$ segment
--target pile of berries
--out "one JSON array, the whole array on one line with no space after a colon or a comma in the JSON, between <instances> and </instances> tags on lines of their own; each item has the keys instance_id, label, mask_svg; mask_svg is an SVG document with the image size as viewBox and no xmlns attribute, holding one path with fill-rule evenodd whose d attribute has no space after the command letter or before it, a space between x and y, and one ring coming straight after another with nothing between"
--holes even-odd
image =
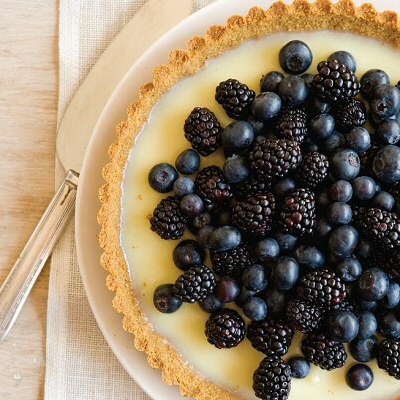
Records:
<instances>
[{"instance_id":1,"label":"pile of berries","mask_svg":"<svg viewBox=\"0 0 400 400\"><path fill-rule=\"evenodd\" d=\"M152 230L164 239L180 239L187 228L194 238L179 242L173 253L174 264L183 271L174 284L161 285L154 292L154 304L160 312L169 313L177 311L183 302L198 302L202 310L211 314L204 328L208 341L218 348L233 348L247 337L255 349L266 355L254 375L254 391L260 399L286 399L289 395L291 379L307 377L311 363L327 370L343 367L347 359L346 342L352 356L359 362L346 371L346 382L355 390L366 390L373 382L372 370L364 363L376 358L378 366L400 380L400 160L399 89L391 84L386 73L377 69L369 70L359 80L355 73L356 62L350 53L340 50L318 64L316 75L304 73L312 63L312 51L302 41L291 41L282 48L279 55L280 64L286 75L277 71L269 72L261 78L261 91L258 95L246 85L234 79L229 79L217 85L215 98L233 121L223 129L211 109L196 107L184 122L185 137L194 147L179 154L174 166L165 163L154 166L149 174L149 184L160 193L175 192L158 203L150 220ZM301 347L304 357L292 357L286 363L281 357L288 352L295 330L304 334ZM226 159L223 165L215 165L200 169L201 157L222 149ZM210 252L211 266L205 266L206 251Z\"/></svg>"}]
</instances>

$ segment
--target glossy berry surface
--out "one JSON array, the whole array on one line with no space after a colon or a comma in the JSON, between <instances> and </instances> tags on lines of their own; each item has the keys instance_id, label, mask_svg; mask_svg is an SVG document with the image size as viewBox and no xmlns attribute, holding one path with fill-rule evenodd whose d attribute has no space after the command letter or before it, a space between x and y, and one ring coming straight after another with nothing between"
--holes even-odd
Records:
<instances>
[{"instance_id":1,"label":"glossy berry surface","mask_svg":"<svg viewBox=\"0 0 400 400\"><path fill-rule=\"evenodd\" d=\"M183 174L192 174L196 173L199 169L200 165L200 156L195 150L191 149L187 149L178 155L175 162L175 166L178 171Z\"/></svg>"},{"instance_id":2,"label":"glossy berry surface","mask_svg":"<svg viewBox=\"0 0 400 400\"><path fill-rule=\"evenodd\" d=\"M360 170L360 161L359 157L356 152L350 149L339 149L332 155L331 160L331 170L336 177L340 180L341 179L349 181L355 178L359 174Z\"/></svg>"},{"instance_id":3,"label":"glossy berry surface","mask_svg":"<svg viewBox=\"0 0 400 400\"><path fill-rule=\"evenodd\" d=\"M329 207L327 211L327 218L329 222L335 225L344 225L350 223L352 216L352 210L351 206L344 202L333 202Z\"/></svg>"},{"instance_id":4,"label":"glossy berry surface","mask_svg":"<svg viewBox=\"0 0 400 400\"><path fill-rule=\"evenodd\" d=\"M279 53L279 62L282 69L286 72L292 74L300 74L305 72L310 66L313 60L313 56L311 50L307 44L298 40L294 40L289 42L284 46L281 49Z\"/></svg>"},{"instance_id":5,"label":"glossy berry surface","mask_svg":"<svg viewBox=\"0 0 400 400\"><path fill-rule=\"evenodd\" d=\"M369 200L375 195L377 186L375 180L368 176L359 176L353 180L352 184L353 190L353 197L358 200L363 201Z\"/></svg>"},{"instance_id":6,"label":"glossy berry surface","mask_svg":"<svg viewBox=\"0 0 400 400\"><path fill-rule=\"evenodd\" d=\"M379 69L371 69L364 73L364 74L361 78L360 82L361 86L361 92L364 98L368 99L371 91L374 87L380 84L389 84L390 80L389 76L383 71Z\"/></svg>"},{"instance_id":7,"label":"glossy berry surface","mask_svg":"<svg viewBox=\"0 0 400 400\"><path fill-rule=\"evenodd\" d=\"M221 134L221 139L224 150L234 154L242 151L250 146L253 142L255 134L252 125L245 121L239 120L231 123L225 127Z\"/></svg>"},{"instance_id":8,"label":"glossy berry surface","mask_svg":"<svg viewBox=\"0 0 400 400\"><path fill-rule=\"evenodd\" d=\"M310 372L310 363L303 357L297 356L295 356L290 358L287 362L291 370L292 376L294 378L298 379L302 379L308 376Z\"/></svg>"},{"instance_id":9,"label":"glossy berry surface","mask_svg":"<svg viewBox=\"0 0 400 400\"><path fill-rule=\"evenodd\" d=\"M246 288L255 292L261 291L265 289L268 284L264 266L257 264L253 264L245 269L242 274L242 283Z\"/></svg>"},{"instance_id":10,"label":"glossy berry surface","mask_svg":"<svg viewBox=\"0 0 400 400\"><path fill-rule=\"evenodd\" d=\"M186 195L181 199L180 204L180 210L183 216L188 218L192 218L199 215L203 212L204 208L204 204L202 199L201 198L201 197L196 194L191 193Z\"/></svg>"},{"instance_id":11,"label":"glossy berry surface","mask_svg":"<svg viewBox=\"0 0 400 400\"><path fill-rule=\"evenodd\" d=\"M382 121L378 126L376 130L376 140L381 143L385 145L393 145L397 144L400 140L400 123L396 120L388 119Z\"/></svg>"},{"instance_id":12,"label":"glossy berry surface","mask_svg":"<svg viewBox=\"0 0 400 400\"><path fill-rule=\"evenodd\" d=\"M260 84L260 88L261 92L273 92L277 93L280 82L284 79L284 75L280 72L276 71L270 71L261 78Z\"/></svg>"},{"instance_id":13,"label":"glossy berry surface","mask_svg":"<svg viewBox=\"0 0 400 400\"><path fill-rule=\"evenodd\" d=\"M148 181L151 187L155 190L161 193L165 193L171 191L173 187L174 181L178 178L178 174L175 168L171 165L167 163L161 163L154 166L149 172L148 177Z\"/></svg>"},{"instance_id":14,"label":"glossy berry surface","mask_svg":"<svg viewBox=\"0 0 400 400\"><path fill-rule=\"evenodd\" d=\"M335 182L334 182L330 188L329 191L329 195L332 201L341 202L347 202L351 200L353 193L353 189L351 183L345 180L339 180Z\"/></svg>"},{"instance_id":15,"label":"glossy berry surface","mask_svg":"<svg viewBox=\"0 0 400 400\"><path fill-rule=\"evenodd\" d=\"M194 193L195 189L195 185L193 180L187 177L179 177L174 183L173 185L173 189L176 195L179 196L184 196L188 194Z\"/></svg>"},{"instance_id":16,"label":"glossy berry surface","mask_svg":"<svg viewBox=\"0 0 400 400\"><path fill-rule=\"evenodd\" d=\"M258 260L262 262L270 260L277 258L280 252L280 248L279 244L276 239L272 238L263 238L255 243L253 251L255 256Z\"/></svg>"},{"instance_id":17,"label":"glossy berry surface","mask_svg":"<svg viewBox=\"0 0 400 400\"><path fill-rule=\"evenodd\" d=\"M199 304L202 310L209 313L214 313L212 312L219 311L223 306L223 302L216 297L216 296L212 294L208 296L203 300L199 301Z\"/></svg>"},{"instance_id":18,"label":"glossy berry surface","mask_svg":"<svg viewBox=\"0 0 400 400\"><path fill-rule=\"evenodd\" d=\"M241 241L241 236L240 232L236 228L229 226L223 226L212 231L210 235L209 242L212 249L219 251L223 251L233 249L239 245Z\"/></svg>"},{"instance_id":19,"label":"glossy berry surface","mask_svg":"<svg viewBox=\"0 0 400 400\"><path fill-rule=\"evenodd\" d=\"M357 338L362 339L367 339L374 335L376 333L377 329L377 321L375 316L372 312L364 310L365 311L360 312L358 316L359 322L359 332Z\"/></svg>"},{"instance_id":20,"label":"glossy berry surface","mask_svg":"<svg viewBox=\"0 0 400 400\"><path fill-rule=\"evenodd\" d=\"M288 290L292 288L296 283L298 279L299 275L299 266L297 262L294 258L288 257L280 257L277 261L272 268L271 279L275 287L280 290Z\"/></svg>"},{"instance_id":21,"label":"glossy berry surface","mask_svg":"<svg viewBox=\"0 0 400 400\"><path fill-rule=\"evenodd\" d=\"M268 311L268 307L265 301L259 297L253 296L255 297L250 297L243 302L242 308L244 315L253 321L259 321L264 320L267 316Z\"/></svg>"},{"instance_id":22,"label":"glossy berry surface","mask_svg":"<svg viewBox=\"0 0 400 400\"><path fill-rule=\"evenodd\" d=\"M349 368L346 374L346 381L350 388L354 390L361 391L365 390L369 388L373 382L374 378L373 372L369 366L362 364L356 364Z\"/></svg>"},{"instance_id":23,"label":"glossy berry surface","mask_svg":"<svg viewBox=\"0 0 400 400\"><path fill-rule=\"evenodd\" d=\"M215 296L220 300L225 303L234 301L239 294L240 288L237 282L234 278L229 276L225 276L220 278L217 283L214 292Z\"/></svg>"},{"instance_id":24,"label":"glossy berry surface","mask_svg":"<svg viewBox=\"0 0 400 400\"><path fill-rule=\"evenodd\" d=\"M332 60L336 60L340 63L346 65L351 71L356 72L357 66L356 61L353 55L347 51L341 50L333 53L328 57L328 61Z\"/></svg>"},{"instance_id":25,"label":"glossy berry surface","mask_svg":"<svg viewBox=\"0 0 400 400\"><path fill-rule=\"evenodd\" d=\"M352 341L349 346L350 352L354 359L360 362L368 362L376 357L379 341L374 335L370 337L365 339L361 339L357 338Z\"/></svg>"},{"instance_id":26,"label":"glossy berry surface","mask_svg":"<svg viewBox=\"0 0 400 400\"><path fill-rule=\"evenodd\" d=\"M196 241L192 240L184 240L179 243L174 249L173 254L173 260L175 265L180 269L184 271L195 265L203 264L205 257L205 251Z\"/></svg>"},{"instance_id":27,"label":"glossy berry surface","mask_svg":"<svg viewBox=\"0 0 400 400\"><path fill-rule=\"evenodd\" d=\"M258 120L263 121L267 121L274 117L278 115L282 104L281 99L276 93L272 92L264 92L257 96L254 100L252 104L252 113Z\"/></svg>"},{"instance_id":28,"label":"glossy berry surface","mask_svg":"<svg viewBox=\"0 0 400 400\"><path fill-rule=\"evenodd\" d=\"M396 146L392 145L387 145L379 150L373 160L372 166L372 170L376 177L380 180L386 183L391 184L397 183L400 179L400 148Z\"/></svg>"},{"instance_id":29,"label":"glossy berry surface","mask_svg":"<svg viewBox=\"0 0 400 400\"><path fill-rule=\"evenodd\" d=\"M356 316L350 311L337 311L328 316L325 325L326 332L334 339L344 343L350 342L357 337L359 330L359 322Z\"/></svg>"},{"instance_id":30,"label":"glossy berry surface","mask_svg":"<svg viewBox=\"0 0 400 400\"><path fill-rule=\"evenodd\" d=\"M304 103L308 95L308 87L304 80L300 77L295 75L290 75L285 77L279 85L278 93L282 101L286 106L295 107L299 106Z\"/></svg>"},{"instance_id":31,"label":"glossy berry surface","mask_svg":"<svg viewBox=\"0 0 400 400\"><path fill-rule=\"evenodd\" d=\"M309 123L309 130L313 137L319 140L323 140L329 137L334 131L335 121L332 115L323 113L325 114L320 114L311 119Z\"/></svg>"},{"instance_id":32,"label":"glossy berry surface","mask_svg":"<svg viewBox=\"0 0 400 400\"><path fill-rule=\"evenodd\" d=\"M363 273L357 282L357 289L360 296L364 299L368 301L376 301L380 300L385 296L389 289L389 279L386 273L385 273L380 269L375 267L370 269L363 272Z\"/></svg>"},{"instance_id":33,"label":"glossy berry surface","mask_svg":"<svg viewBox=\"0 0 400 400\"><path fill-rule=\"evenodd\" d=\"M353 226L349 225L343 225L336 228L332 231L328 240L328 247L332 254L338 257L344 258L350 256L353 251L356 248L359 236L358 232Z\"/></svg>"},{"instance_id":34,"label":"glossy berry surface","mask_svg":"<svg viewBox=\"0 0 400 400\"><path fill-rule=\"evenodd\" d=\"M318 248L314 246L310 245L299 245L294 251L294 256L300 266L303 266L311 269L315 269L320 268L324 265L325 261L325 256L323 252Z\"/></svg>"},{"instance_id":35,"label":"glossy berry surface","mask_svg":"<svg viewBox=\"0 0 400 400\"><path fill-rule=\"evenodd\" d=\"M227 158L223 166L223 173L227 181L231 183L236 183L240 182L244 180L249 176L250 172L246 159L244 157L237 155L233 155Z\"/></svg>"},{"instance_id":36,"label":"glossy berry surface","mask_svg":"<svg viewBox=\"0 0 400 400\"><path fill-rule=\"evenodd\" d=\"M385 308L390 309L394 308L398 306L400 302L400 286L397 282L393 281L390 281L388 290L384 297L380 300L381 305Z\"/></svg>"},{"instance_id":37,"label":"glossy berry surface","mask_svg":"<svg viewBox=\"0 0 400 400\"><path fill-rule=\"evenodd\" d=\"M173 288L173 284L164 284L157 287L154 292L153 299L153 303L157 310L163 313L173 313L179 309L182 304L182 300L174 295Z\"/></svg>"},{"instance_id":38,"label":"glossy berry surface","mask_svg":"<svg viewBox=\"0 0 400 400\"><path fill-rule=\"evenodd\" d=\"M361 263L355 258L348 257L344 259L339 261L339 262L336 266L336 273L341 279L343 281L347 283L356 281L361 275L363 271Z\"/></svg>"},{"instance_id":39,"label":"glossy berry surface","mask_svg":"<svg viewBox=\"0 0 400 400\"><path fill-rule=\"evenodd\" d=\"M345 134L345 137L348 147L353 150L358 154L369 149L371 145L371 138L370 134L366 128L360 127L355 127Z\"/></svg>"}]
</instances>

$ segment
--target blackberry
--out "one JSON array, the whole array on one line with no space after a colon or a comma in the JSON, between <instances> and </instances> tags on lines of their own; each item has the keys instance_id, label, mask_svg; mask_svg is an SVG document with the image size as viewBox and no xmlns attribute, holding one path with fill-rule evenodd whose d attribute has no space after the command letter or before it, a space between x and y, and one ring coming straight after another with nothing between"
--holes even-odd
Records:
<instances>
[{"instance_id":1,"label":"blackberry","mask_svg":"<svg viewBox=\"0 0 400 400\"><path fill-rule=\"evenodd\" d=\"M396 183L396 184L390 186L390 189L389 187L388 191L395 199L397 203L398 202L400 201L400 183Z\"/></svg>"},{"instance_id":2,"label":"blackberry","mask_svg":"<svg viewBox=\"0 0 400 400\"><path fill-rule=\"evenodd\" d=\"M332 60L328 61L323 61L319 63L317 67L318 73L314 76L313 86L317 93L321 96L335 103L336 102L354 98L360 91L360 84L356 75L345 65L340 63L336 60Z\"/></svg>"},{"instance_id":3,"label":"blackberry","mask_svg":"<svg viewBox=\"0 0 400 400\"><path fill-rule=\"evenodd\" d=\"M292 299L288 304L286 317L289 324L293 327L299 331L303 333L309 333L314 332L320 329L322 324L325 313L323 309L315 305L310 304L302 300L298 299Z\"/></svg>"},{"instance_id":4,"label":"blackberry","mask_svg":"<svg viewBox=\"0 0 400 400\"><path fill-rule=\"evenodd\" d=\"M368 259L369 263L371 267L378 265L388 275L390 279L393 279L399 283L400 283L400 251L392 253L386 254L382 252L375 251Z\"/></svg>"},{"instance_id":5,"label":"blackberry","mask_svg":"<svg viewBox=\"0 0 400 400\"><path fill-rule=\"evenodd\" d=\"M222 105L229 117L236 119L244 119L249 115L251 104L255 97L255 92L246 85L235 79L229 79L222 82L216 88L215 100Z\"/></svg>"},{"instance_id":6,"label":"blackberry","mask_svg":"<svg viewBox=\"0 0 400 400\"><path fill-rule=\"evenodd\" d=\"M353 213L354 223L359 230L370 238L376 246L389 251L400 250L400 217L398 213L384 211L377 208L368 208L358 207L360 208L355 208Z\"/></svg>"},{"instance_id":7,"label":"blackberry","mask_svg":"<svg viewBox=\"0 0 400 400\"><path fill-rule=\"evenodd\" d=\"M186 225L186 218L181 214L179 205L180 205L180 196L169 196L169 197L162 199L153 212L153 214L150 220L151 230L155 232L163 239L171 239L175 240L181 238L184 232Z\"/></svg>"},{"instance_id":8,"label":"blackberry","mask_svg":"<svg viewBox=\"0 0 400 400\"><path fill-rule=\"evenodd\" d=\"M288 196L285 197L280 216L280 225L283 232L299 236L302 236L306 234L310 234L314 231L316 224L316 205L314 193L308 189L304 188L300 188L291 192Z\"/></svg>"},{"instance_id":9,"label":"blackberry","mask_svg":"<svg viewBox=\"0 0 400 400\"><path fill-rule=\"evenodd\" d=\"M261 177L265 180L270 181L274 179L281 178L291 171L296 169L302 160L301 149L298 142L286 139L280 139L276 140L272 139L264 139L256 142L249 154L249 161L250 167L254 172L257 175Z\"/></svg>"},{"instance_id":10,"label":"blackberry","mask_svg":"<svg viewBox=\"0 0 400 400\"><path fill-rule=\"evenodd\" d=\"M210 256L214 272L218 275L223 276L232 276L237 277L241 275L242 271L252 264L253 260L248 246L242 242L240 245L235 248L229 250L223 251L210 251Z\"/></svg>"},{"instance_id":11,"label":"blackberry","mask_svg":"<svg viewBox=\"0 0 400 400\"><path fill-rule=\"evenodd\" d=\"M271 183L259 177L251 174L248 178L240 182L234 186L234 191L237 198L242 199L249 196L253 196L258 194L268 192L271 186Z\"/></svg>"},{"instance_id":12,"label":"blackberry","mask_svg":"<svg viewBox=\"0 0 400 400\"><path fill-rule=\"evenodd\" d=\"M254 321L249 324L247 331L247 337L255 349L267 355L275 355L282 356L288 352L294 333L293 329L281 320L268 318L261 321Z\"/></svg>"},{"instance_id":13,"label":"blackberry","mask_svg":"<svg viewBox=\"0 0 400 400\"><path fill-rule=\"evenodd\" d=\"M377 356L377 362L379 367L387 372L391 376L395 377L396 379L400 379L400 343L399 339L385 339L380 342L378 347Z\"/></svg>"},{"instance_id":14,"label":"blackberry","mask_svg":"<svg viewBox=\"0 0 400 400\"><path fill-rule=\"evenodd\" d=\"M216 278L213 272L207 267L203 265L195 265L178 277L174 285L173 290L174 295L179 298L184 302L193 303L197 301L203 300L212 293L216 285Z\"/></svg>"},{"instance_id":15,"label":"blackberry","mask_svg":"<svg viewBox=\"0 0 400 400\"><path fill-rule=\"evenodd\" d=\"M347 354L343 344L330 338L323 334L311 334L303 340L301 348L304 355L307 360L325 370L330 370L343 367L345 364L347 358Z\"/></svg>"},{"instance_id":16,"label":"blackberry","mask_svg":"<svg viewBox=\"0 0 400 400\"><path fill-rule=\"evenodd\" d=\"M296 172L296 175L300 182L309 187L315 187L326 179L329 173L329 162L328 157L323 154L316 151L314 151L305 155L303 160Z\"/></svg>"},{"instance_id":17,"label":"blackberry","mask_svg":"<svg viewBox=\"0 0 400 400\"><path fill-rule=\"evenodd\" d=\"M308 131L307 126L307 114L303 111L299 109L287 108L282 111L278 117L276 125L276 129L280 136L284 138L297 141L298 143L302 143L307 135Z\"/></svg>"},{"instance_id":18,"label":"blackberry","mask_svg":"<svg viewBox=\"0 0 400 400\"><path fill-rule=\"evenodd\" d=\"M214 209L220 203L224 202L232 197L231 187L224 177L222 170L216 166L209 166L200 171L197 175L195 180L196 192L203 200L205 208L207 211Z\"/></svg>"},{"instance_id":19,"label":"blackberry","mask_svg":"<svg viewBox=\"0 0 400 400\"><path fill-rule=\"evenodd\" d=\"M305 301L325 309L330 309L336 306L344 300L347 296L346 286L336 274L325 269L319 269L310 272L302 277L300 280L297 290L299 298Z\"/></svg>"},{"instance_id":20,"label":"blackberry","mask_svg":"<svg viewBox=\"0 0 400 400\"><path fill-rule=\"evenodd\" d=\"M341 131L349 131L355 127L359 127L365 124L367 112L364 103L360 101L352 99L348 102L343 103L337 106L334 113L336 123L336 127Z\"/></svg>"},{"instance_id":21,"label":"blackberry","mask_svg":"<svg viewBox=\"0 0 400 400\"><path fill-rule=\"evenodd\" d=\"M223 129L222 128L214 113L207 108L195 107L185 121L184 126L185 138L191 143L193 148L199 152L203 156L207 156L216 151L220 144L220 136Z\"/></svg>"},{"instance_id":22,"label":"blackberry","mask_svg":"<svg viewBox=\"0 0 400 400\"><path fill-rule=\"evenodd\" d=\"M248 196L245 200L237 202L232 211L232 224L237 227L242 231L251 234L262 236L271 230L275 211L275 196L271 193L264 194L258 194L254 196Z\"/></svg>"},{"instance_id":23,"label":"blackberry","mask_svg":"<svg viewBox=\"0 0 400 400\"><path fill-rule=\"evenodd\" d=\"M253 389L257 398L264 400L287 400L291 389L291 371L290 366L285 363L281 358L275 355L269 355L262 360L259 366L255 371L253 375Z\"/></svg>"},{"instance_id":24,"label":"blackberry","mask_svg":"<svg viewBox=\"0 0 400 400\"><path fill-rule=\"evenodd\" d=\"M245 324L243 318L235 310L229 309L222 309L212 313L206 323L205 330L208 342L221 349L224 348L231 348L236 346L244 339L245 333Z\"/></svg>"}]
</instances>

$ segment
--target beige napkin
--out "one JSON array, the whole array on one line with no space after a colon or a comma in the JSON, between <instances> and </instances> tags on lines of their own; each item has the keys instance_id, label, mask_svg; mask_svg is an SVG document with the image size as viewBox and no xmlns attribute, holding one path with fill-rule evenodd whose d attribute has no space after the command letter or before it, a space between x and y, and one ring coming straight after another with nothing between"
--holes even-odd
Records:
<instances>
[{"instance_id":1,"label":"beige napkin","mask_svg":"<svg viewBox=\"0 0 400 400\"><path fill-rule=\"evenodd\" d=\"M74 228L72 220L55 249L52 257L49 287L47 329L46 363L45 400L128 400L136 399L140 400L149 399L124 370L108 346L99 329L89 306L78 269L74 238ZM58 124L75 92L95 62L115 36L145 2L145 0L60 0L59 27L59 85ZM56 165L56 186L64 175L61 165ZM215 0L194 0L196 10Z\"/></svg>"}]
</instances>

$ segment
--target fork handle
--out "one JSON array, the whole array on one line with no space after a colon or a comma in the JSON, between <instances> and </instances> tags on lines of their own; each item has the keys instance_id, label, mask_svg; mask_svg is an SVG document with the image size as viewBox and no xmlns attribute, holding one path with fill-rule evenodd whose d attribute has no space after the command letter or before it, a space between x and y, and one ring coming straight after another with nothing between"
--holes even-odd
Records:
<instances>
[{"instance_id":1,"label":"fork handle","mask_svg":"<svg viewBox=\"0 0 400 400\"><path fill-rule=\"evenodd\" d=\"M74 208L79 177L79 173L69 169L63 181L40 220L20 255L0 289L0 340L4 339L13 325L19 314L33 286L69 218Z\"/></svg>"}]
</instances>

